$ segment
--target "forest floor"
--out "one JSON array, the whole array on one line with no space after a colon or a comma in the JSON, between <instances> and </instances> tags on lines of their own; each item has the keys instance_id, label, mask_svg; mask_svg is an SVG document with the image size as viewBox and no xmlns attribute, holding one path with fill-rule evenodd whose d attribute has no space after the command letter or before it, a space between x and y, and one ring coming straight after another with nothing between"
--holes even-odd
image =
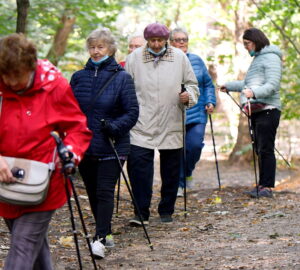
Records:
<instances>
[{"instance_id":1,"label":"forest floor","mask_svg":"<svg viewBox=\"0 0 300 270\"><path fill-rule=\"evenodd\" d=\"M113 216L113 229L116 246L112 250L107 250L105 259L96 261L100 269L187 269L224 270L228 269L287 270L300 269L300 179L298 171L284 167L278 168L276 179L277 184L273 199L251 199L242 193L254 184L253 167L229 166L226 161L219 160L222 188L219 192L214 160L202 159L194 173L195 185L195 190L188 192L187 208L188 214L185 219L184 212L183 198L178 198L173 223L167 225L160 222L156 209L159 201L160 180L156 169L150 224L147 228L153 247L153 252L149 247L142 228L130 227L128 221L132 215L132 205L126 186L122 182L119 214ZM51 251L55 265L55 270L66 270L79 269L70 225L68 208L66 206L57 211L51 223L49 234ZM81 181L75 181L87 229L93 234L94 224L91 215L86 194ZM9 248L9 234L2 220L0 220L0 269L2 269L5 257ZM82 233L79 238L84 269L92 270L93 268L85 240ZM79 218L76 214L76 226L81 229Z\"/></svg>"}]
</instances>

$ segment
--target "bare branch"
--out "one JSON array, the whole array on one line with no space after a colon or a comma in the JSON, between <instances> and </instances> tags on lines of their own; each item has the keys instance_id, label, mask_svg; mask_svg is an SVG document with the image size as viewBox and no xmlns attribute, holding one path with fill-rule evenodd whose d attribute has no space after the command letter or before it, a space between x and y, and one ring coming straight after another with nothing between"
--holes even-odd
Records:
<instances>
[{"instance_id":1,"label":"bare branch","mask_svg":"<svg viewBox=\"0 0 300 270\"><path fill-rule=\"evenodd\" d=\"M48 53L47 57L53 64L57 65L60 59L65 53L69 36L73 29L74 23L75 25L76 18L72 12L73 11L67 10L66 10L62 16L61 19L61 23L58 28L55 35L53 43Z\"/></svg>"}]
</instances>

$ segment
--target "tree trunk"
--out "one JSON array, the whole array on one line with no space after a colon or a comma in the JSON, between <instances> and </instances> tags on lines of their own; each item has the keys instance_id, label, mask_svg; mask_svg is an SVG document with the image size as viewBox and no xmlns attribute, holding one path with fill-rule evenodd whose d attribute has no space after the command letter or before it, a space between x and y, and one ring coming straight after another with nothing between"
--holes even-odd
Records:
<instances>
[{"instance_id":1,"label":"tree trunk","mask_svg":"<svg viewBox=\"0 0 300 270\"><path fill-rule=\"evenodd\" d=\"M68 12L65 12L62 17L61 19L61 23L59 26L55 35L53 44L48 53L47 58L55 65L57 65L60 59L65 53L66 48L69 35L71 33L76 20L76 17Z\"/></svg>"},{"instance_id":2,"label":"tree trunk","mask_svg":"<svg viewBox=\"0 0 300 270\"><path fill-rule=\"evenodd\" d=\"M239 119L238 134L237 141L229 157L229 162L230 164L237 163L247 163L251 161L252 159L252 149L250 136L248 122L247 117L242 113L241 112Z\"/></svg>"},{"instance_id":3,"label":"tree trunk","mask_svg":"<svg viewBox=\"0 0 300 270\"><path fill-rule=\"evenodd\" d=\"M17 5L17 19L16 32L19 33L26 33L26 29L27 21L28 10L30 6L30 1L28 0L18 0L16 1Z\"/></svg>"},{"instance_id":4,"label":"tree trunk","mask_svg":"<svg viewBox=\"0 0 300 270\"><path fill-rule=\"evenodd\" d=\"M238 135L236 143L229 157L229 163L237 163L241 162L242 163L247 162L251 160L251 148L245 147L251 143L249 135L249 131L247 118L241 113L239 119L238 131ZM246 10L247 1L237 0L235 10L235 30L234 32L236 48L236 56L234 57L239 57L240 53L239 53L237 44L241 42L241 35L249 26L247 15L245 12ZM238 80L244 79L245 73L240 70L238 74Z\"/></svg>"}]
</instances>

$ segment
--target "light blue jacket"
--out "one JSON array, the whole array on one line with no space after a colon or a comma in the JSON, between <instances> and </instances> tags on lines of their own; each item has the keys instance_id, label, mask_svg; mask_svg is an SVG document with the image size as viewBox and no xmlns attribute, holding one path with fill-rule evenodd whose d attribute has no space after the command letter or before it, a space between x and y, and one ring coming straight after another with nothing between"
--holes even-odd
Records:
<instances>
[{"instance_id":1,"label":"light blue jacket","mask_svg":"<svg viewBox=\"0 0 300 270\"><path fill-rule=\"evenodd\" d=\"M229 91L233 91L240 92L245 88L250 88L254 93L256 99L251 99L251 102L259 102L274 106L281 111L281 105L279 89L280 89L280 83L282 75L282 54L279 48L275 45L271 45L263 48L260 52L256 52L253 60L248 70L244 80L240 81L235 81L226 83L225 86ZM242 92L241 97L241 104L245 104L248 100Z\"/></svg>"},{"instance_id":2,"label":"light blue jacket","mask_svg":"<svg viewBox=\"0 0 300 270\"><path fill-rule=\"evenodd\" d=\"M212 82L211 78L205 65L202 59L198 56L194 54L188 53L187 52L187 56L190 61L198 82L198 85L200 93L197 104L194 106L186 110L186 125L200 123L205 124L207 121L207 114L205 106L210 103L216 106L215 88Z\"/></svg>"}]
</instances>

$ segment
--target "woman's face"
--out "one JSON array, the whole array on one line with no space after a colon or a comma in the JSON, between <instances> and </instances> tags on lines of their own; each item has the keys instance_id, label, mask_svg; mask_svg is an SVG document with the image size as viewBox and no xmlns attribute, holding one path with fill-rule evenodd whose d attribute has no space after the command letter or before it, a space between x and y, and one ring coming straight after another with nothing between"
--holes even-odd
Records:
<instances>
[{"instance_id":1,"label":"woman's face","mask_svg":"<svg viewBox=\"0 0 300 270\"><path fill-rule=\"evenodd\" d=\"M109 49L107 45L103 42L99 40L95 40L90 43L88 47L88 51L92 60L93 60L96 62L97 62L102 58L107 55L110 55Z\"/></svg>"},{"instance_id":2,"label":"woman's face","mask_svg":"<svg viewBox=\"0 0 300 270\"><path fill-rule=\"evenodd\" d=\"M20 75L12 74L4 74L0 75L4 83L11 91L16 91L14 92L20 91L27 88L29 83L32 72L33 71L24 71L26 72L22 72Z\"/></svg>"},{"instance_id":3,"label":"woman's face","mask_svg":"<svg viewBox=\"0 0 300 270\"><path fill-rule=\"evenodd\" d=\"M184 34L186 33L180 32L175 32L173 36L173 40L171 41L171 45L182 50L185 53L187 53L188 49L188 37Z\"/></svg>"},{"instance_id":4,"label":"woman's face","mask_svg":"<svg viewBox=\"0 0 300 270\"><path fill-rule=\"evenodd\" d=\"M255 43L249 40L243 39L243 44L246 50L247 48L248 52L253 51L255 51Z\"/></svg>"}]
</instances>

